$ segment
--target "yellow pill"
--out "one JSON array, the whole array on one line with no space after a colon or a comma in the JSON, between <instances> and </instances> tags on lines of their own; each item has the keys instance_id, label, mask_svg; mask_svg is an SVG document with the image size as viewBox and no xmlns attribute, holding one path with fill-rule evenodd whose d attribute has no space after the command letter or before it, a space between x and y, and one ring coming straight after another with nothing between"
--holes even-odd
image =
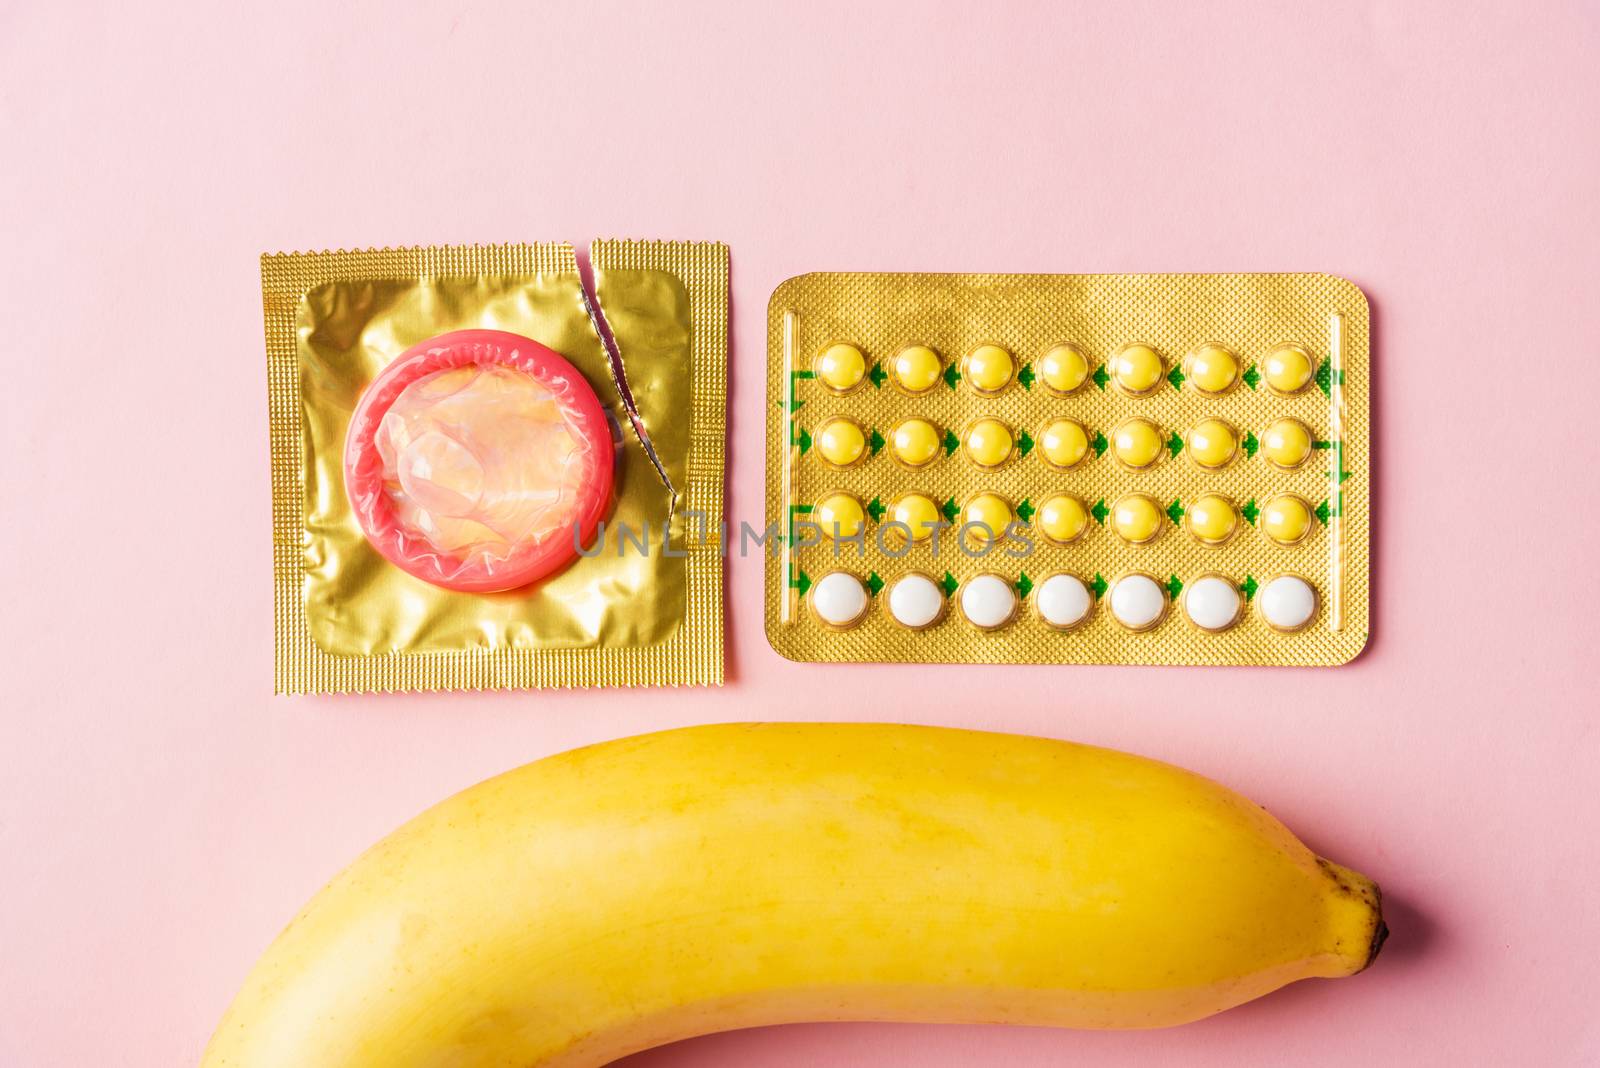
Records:
<instances>
[{"instance_id":1,"label":"yellow pill","mask_svg":"<svg viewBox=\"0 0 1600 1068\"><path fill-rule=\"evenodd\" d=\"M1237 448L1237 436L1232 427L1221 419L1204 419L1190 430L1187 443L1189 455L1192 461L1203 468L1214 469L1226 465L1233 457Z\"/></svg>"},{"instance_id":2,"label":"yellow pill","mask_svg":"<svg viewBox=\"0 0 1600 1068\"><path fill-rule=\"evenodd\" d=\"M1194 500L1190 505L1184 517L1187 528L1195 539L1206 545L1218 545L1227 541L1235 532L1238 522L1238 514L1232 502L1227 498L1217 494L1205 494Z\"/></svg>"},{"instance_id":3,"label":"yellow pill","mask_svg":"<svg viewBox=\"0 0 1600 1068\"><path fill-rule=\"evenodd\" d=\"M890 517L892 521L903 526L910 531L911 541L920 542L929 538L935 529L943 520L938 504L932 498L920 493L908 493L900 496L892 503Z\"/></svg>"},{"instance_id":4,"label":"yellow pill","mask_svg":"<svg viewBox=\"0 0 1600 1068\"><path fill-rule=\"evenodd\" d=\"M977 466L988 468L998 466L1008 460L1013 447L1012 431L1003 423L990 417L974 421L964 432L963 450L968 459Z\"/></svg>"},{"instance_id":5,"label":"yellow pill","mask_svg":"<svg viewBox=\"0 0 1600 1068\"><path fill-rule=\"evenodd\" d=\"M1280 545L1293 545L1303 540L1311 532L1312 514L1309 504L1303 499L1293 495L1285 494L1271 498L1261 510L1261 528L1268 538Z\"/></svg>"},{"instance_id":6,"label":"yellow pill","mask_svg":"<svg viewBox=\"0 0 1600 1068\"><path fill-rule=\"evenodd\" d=\"M914 395L928 392L939 382L942 370L942 364L939 356L932 348L922 345L911 345L900 350L891 362L890 372L894 383L903 391Z\"/></svg>"},{"instance_id":7,"label":"yellow pill","mask_svg":"<svg viewBox=\"0 0 1600 1068\"><path fill-rule=\"evenodd\" d=\"M980 543L1003 537L1013 518L1011 507L1005 499L995 493L979 493L967 501L962 510L962 527L970 527L966 536Z\"/></svg>"},{"instance_id":8,"label":"yellow pill","mask_svg":"<svg viewBox=\"0 0 1600 1068\"><path fill-rule=\"evenodd\" d=\"M845 393L857 388L865 378L866 362L862 351L853 344L840 342L829 345L819 353L814 365L814 371L818 380L835 393Z\"/></svg>"},{"instance_id":9,"label":"yellow pill","mask_svg":"<svg viewBox=\"0 0 1600 1068\"><path fill-rule=\"evenodd\" d=\"M1313 441L1310 429L1298 419L1284 418L1276 421L1264 432L1261 442L1263 456L1269 464L1284 470L1291 470L1303 464L1311 453Z\"/></svg>"},{"instance_id":10,"label":"yellow pill","mask_svg":"<svg viewBox=\"0 0 1600 1068\"><path fill-rule=\"evenodd\" d=\"M1059 394L1069 394L1080 388L1088 378L1089 368L1087 357L1075 344L1059 344L1049 349L1039 360L1037 365L1039 379L1049 391Z\"/></svg>"},{"instance_id":11,"label":"yellow pill","mask_svg":"<svg viewBox=\"0 0 1600 1068\"><path fill-rule=\"evenodd\" d=\"M1071 543L1081 536L1087 528L1088 513L1082 500L1069 494L1057 494L1046 499L1039 508L1035 522L1038 530L1047 541L1060 545Z\"/></svg>"},{"instance_id":12,"label":"yellow pill","mask_svg":"<svg viewBox=\"0 0 1600 1068\"><path fill-rule=\"evenodd\" d=\"M1207 343L1194 351L1187 360L1186 376L1197 391L1204 394L1217 395L1224 393L1234 386L1239 376L1239 361L1235 354L1219 344Z\"/></svg>"},{"instance_id":13,"label":"yellow pill","mask_svg":"<svg viewBox=\"0 0 1600 1068\"><path fill-rule=\"evenodd\" d=\"M1041 454L1047 464L1058 469L1069 469L1082 461L1088 452L1089 442L1085 429L1080 423L1069 419L1058 419L1048 424L1041 433L1039 442Z\"/></svg>"},{"instance_id":14,"label":"yellow pill","mask_svg":"<svg viewBox=\"0 0 1600 1068\"><path fill-rule=\"evenodd\" d=\"M1281 345L1268 354L1263 364L1263 377L1270 389L1281 394L1294 394L1303 389L1311 380L1314 369L1309 352L1297 345Z\"/></svg>"},{"instance_id":15,"label":"yellow pill","mask_svg":"<svg viewBox=\"0 0 1600 1068\"><path fill-rule=\"evenodd\" d=\"M1143 344L1129 344L1118 350L1109 361L1109 371L1117 386L1126 393L1133 395L1142 395L1154 391L1160 384L1164 371L1164 364L1160 355L1152 348Z\"/></svg>"},{"instance_id":16,"label":"yellow pill","mask_svg":"<svg viewBox=\"0 0 1600 1068\"><path fill-rule=\"evenodd\" d=\"M865 455L866 447L865 435L860 425L845 417L834 417L825 421L818 430L815 437L818 454L826 463L836 467L847 467L857 462Z\"/></svg>"},{"instance_id":17,"label":"yellow pill","mask_svg":"<svg viewBox=\"0 0 1600 1068\"><path fill-rule=\"evenodd\" d=\"M996 393L1002 391L1011 382L1015 369L1014 361L1010 353L1002 347L992 344L983 344L974 349L963 359L962 376L979 393Z\"/></svg>"},{"instance_id":18,"label":"yellow pill","mask_svg":"<svg viewBox=\"0 0 1600 1068\"><path fill-rule=\"evenodd\" d=\"M1116 534L1131 544L1142 544L1152 540L1160 533L1162 512L1160 508L1152 498L1141 494L1135 494L1120 498L1115 502L1112 512L1112 527Z\"/></svg>"},{"instance_id":19,"label":"yellow pill","mask_svg":"<svg viewBox=\"0 0 1600 1068\"><path fill-rule=\"evenodd\" d=\"M855 537L865 528L865 515L859 499L848 493L834 493L825 497L816 505L810 518L819 527L825 536L837 539Z\"/></svg>"},{"instance_id":20,"label":"yellow pill","mask_svg":"<svg viewBox=\"0 0 1600 1068\"><path fill-rule=\"evenodd\" d=\"M928 421L920 418L913 418L902 421L893 428L891 435L893 453L898 460L911 467L920 467L932 462L940 453L940 436L936 427Z\"/></svg>"},{"instance_id":21,"label":"yellow pill","mask_svg":"<svg viewBox=\"0 0 1600 1068\"><path fill-rule=\"evenodd\" d=\"M1163 444L1160 430L1151 421L1141 418L1132 418L1120 423L1112 432L1112 451L1120 462L1133 469L1141 469L1154 464L1162 452Z\"/></svg>"}]
</instances>

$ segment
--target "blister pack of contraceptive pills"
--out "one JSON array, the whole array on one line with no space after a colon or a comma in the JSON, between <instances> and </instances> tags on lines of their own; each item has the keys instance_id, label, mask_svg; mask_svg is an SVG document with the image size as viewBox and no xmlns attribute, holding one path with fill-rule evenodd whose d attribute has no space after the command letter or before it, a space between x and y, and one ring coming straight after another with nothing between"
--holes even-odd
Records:
<instances>
[{"instance_id":1,"label":"blister pack of contraceptive pills","mask_svg":"<svg viewBox=\"0 0 1600 1068\"><path fill-rule=\"evenodd\" d=\"M797 661L855 662L1334 666L1353 660L1368 641L1370 466L1369 305L1354 283L1324 274L1024 275L826 272L790 278L775 290L768 311L768 377L766 629L775 651Z\"/></svg>"}]
</instances>

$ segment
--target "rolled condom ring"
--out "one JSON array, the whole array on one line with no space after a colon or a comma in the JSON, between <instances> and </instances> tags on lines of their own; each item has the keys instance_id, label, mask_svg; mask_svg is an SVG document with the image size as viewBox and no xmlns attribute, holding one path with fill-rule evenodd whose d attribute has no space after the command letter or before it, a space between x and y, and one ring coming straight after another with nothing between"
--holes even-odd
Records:
<instances>
[{"instance_id":1,"label":"rolled condom ring","mask_svg":"<svg viewBox=\"0 0 1600 1068\"><path fill-rule=\"evenodd\" d=\"M611 500L615 455L610 423L592 387L565 357L528 338L501 330L472 329L441 334L411 347L382 371L361 396L348 428L344 458L345 489L364 534L379 554L411 575L437 586L465 592L505 591L526 586L567 565L592 537Z\"/></svg>"}]
</instances>

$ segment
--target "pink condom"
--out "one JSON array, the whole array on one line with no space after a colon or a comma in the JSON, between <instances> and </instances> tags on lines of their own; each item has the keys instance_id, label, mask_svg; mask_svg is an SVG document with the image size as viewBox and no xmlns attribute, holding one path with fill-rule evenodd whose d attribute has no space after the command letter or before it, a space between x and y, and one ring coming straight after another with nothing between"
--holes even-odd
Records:
<instances>
[{"instance_id":1,"label":"pink condom","mask_svg":"<svg viewBox=\"0 0 1600 1068\"><path fill-rule=\"evenodd\" d=\"M525 586L565 566L592 537L611 499L614 450L609 422L593 389L567 359L531 339L504 331L473 329L441 334L410 348L381 372L361 397L349 426L344 457L346 492L367 539L386 559L418 578L441 587L468 592L502 591Z\"/></svg>"}]
</instances>

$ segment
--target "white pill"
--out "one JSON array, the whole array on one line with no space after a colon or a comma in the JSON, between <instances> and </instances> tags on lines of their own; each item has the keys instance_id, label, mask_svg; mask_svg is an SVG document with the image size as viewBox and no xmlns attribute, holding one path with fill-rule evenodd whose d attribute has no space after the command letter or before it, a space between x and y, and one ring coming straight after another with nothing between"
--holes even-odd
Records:
<instances>
[{"instance_id":1,"label":"white pill","mask_svg":"<svg viewBox=\"0 0 1600 1068\"><path fill-rule=\"evenodd\" d=\"M1161 618L1165 610L1165 598L1163 588L1153 579L1145 575L1136 574L1121 577L1112 588L1110 598L1112 614L1122 624L1132 630L1144 630L1154 626Z\"/></svg>"},{"instance_id":2,"label":"white pill","mask_svg":"<svg viewBox=\"0 0 1600 1068\"><path fill-rule=\"evenodd\" d=\"M904 576L897 580L889 590L888 605L891 616L903 626L914 629L929 626L939 618L945 608L945 598L942 590L929 577L913 573Z\"/></svg>"},{"instance_id":3,"label":"white pill","mask_svg":"<svg viewBox=\"0 0 1600 1068\"><path fill-rule=\"evenodd\" d=\"M1016 594L1011 585L997 576L984 574L974 577L963 586L960 597L962 612L971 623L983 629L992 629L1004 625L1012 618L1016 610Z\"/></svg>"},{"instance_id":4,"label":"white pill","mask_svg":"<svg viewBox=\"0 0 1600 1068\"><path fill-rule=\"evenodd\" d=\"M1293 631L1305 626L1315 614L1317 603L1316 591L1306 581L1296 576L1284 575L1272 579L1261 589L1259 602L1261 614L1270 626L1283 631Z\"/></svg>"},{"instance_id":5,"label":"white pill","mask_svg":"<svg viewBox=\"0 0 1600 1068\"><path fill-rule=\"evenodd\" d=\"M1198 579L1184 591L1183 602L1185 612L1194 623L1203 630L1214 632L1225 630L1236 622L1242 603L1238 590L1229 580L1216 576L1206 576Z\"/></svg>"},{"instance_id":6,"label":"white pill","mask_svg":"<svg viewBox=\"0 0 1600 1068\"><path fill-rule=\"evenodd\" d=\"M1065 628L1075 626L1086 618L1092 606L1092 597L1084 583L1076 576L1065 574L1054 574L1041 583L1035 594L1035 604L1041 618L1052 627Z\"/></svg>"},{"instance_id":7,"label":"white pill","mask_svg":"<svg viewBox=\"0 0 1600 1068\"><path fill-rule=\"evenodd\" d=\"M868 605L868 595L861 581L851 573L839 571L827 574L817 581L810 594L811 609L824 624L836 627L849 627L857 623L866 612Z\"/></svg>"}]
</instances>

